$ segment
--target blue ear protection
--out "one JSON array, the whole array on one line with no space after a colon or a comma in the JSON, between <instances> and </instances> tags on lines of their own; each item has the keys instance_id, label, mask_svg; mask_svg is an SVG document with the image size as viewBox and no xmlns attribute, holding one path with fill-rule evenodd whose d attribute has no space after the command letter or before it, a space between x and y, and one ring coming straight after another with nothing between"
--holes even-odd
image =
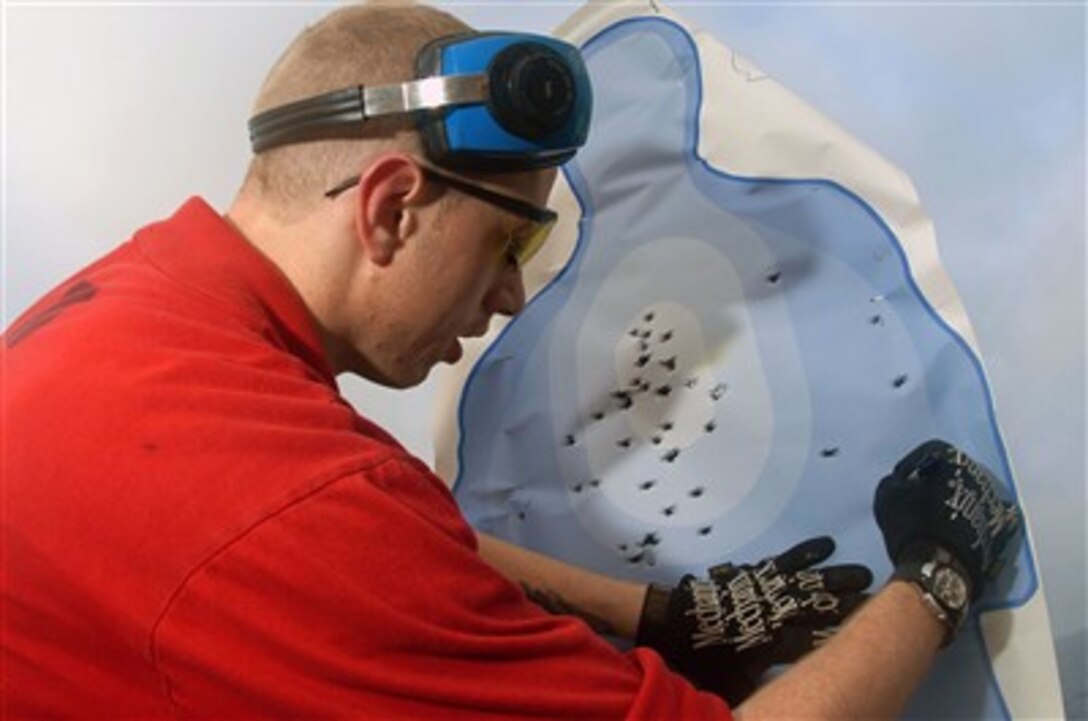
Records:
<instances>
[{"instance_id":1,"label":"blue ear protection","mask_svg":"<svg viewBox=\"0 0 1088 721\"><path fill-rule=\"evenodd\" d=\"M397 85L374 87L356 86L318 95L259 113L248 122L254 153L295 142L357 135L368 118L413 113L429 159L437 165L457 170L492 171L520 171L555 166L571 158L587 138L592 103L590 82L579 51L571 45L549 37L529 34L492 32L463 34L441 38L424 46L416 58L416 80Z\"/></svg>"}]
</instances>

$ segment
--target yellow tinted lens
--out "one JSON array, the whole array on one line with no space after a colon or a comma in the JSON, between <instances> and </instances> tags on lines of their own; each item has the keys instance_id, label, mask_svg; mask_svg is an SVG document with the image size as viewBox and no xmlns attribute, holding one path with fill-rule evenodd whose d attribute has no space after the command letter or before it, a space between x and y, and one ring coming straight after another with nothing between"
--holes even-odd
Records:
<instances>
[{"instance_id":1,"label":"yellow tinted lens","mask_svg":"<svg viewBox=\"0 0 1088 721\"><path fill-rule=\"evenodd\" d=\"M547 239L555 225L555 220L542 223L529 225L519 232L513 234L510 240L510 251L519 266L523 267L539 250Z\"/></svg>"}]
</instances>

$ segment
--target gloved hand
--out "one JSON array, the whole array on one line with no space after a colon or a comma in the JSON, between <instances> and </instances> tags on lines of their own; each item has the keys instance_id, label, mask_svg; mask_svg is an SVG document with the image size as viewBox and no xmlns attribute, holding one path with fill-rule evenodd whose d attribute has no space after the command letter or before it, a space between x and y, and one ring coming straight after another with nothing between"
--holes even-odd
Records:
<instances>
[{"instance_id":1,"label":"gloved hand","mask_svg":"<svg viewBox=\"0 0 1088 721\"><path fill-rule=\"evenodd\" d=\"M876 492L874 510L877 522L883 533L889 557L898 566L937 547L946 550L966 572L971 588L971 599L977 598L987 580L996 576L1003 566L1013 539L1020 527L1020 513L1016 504L1003 499L1004 491L990 472L957 448L943 441L931 440L917 447L897 463L890 475L881 480Z\"/></svg>"},{"instance_id":2,"label":"gloved hand","mask_svg":"<svg viewBox=\"0 0 1088 721\"><path fill-rule=\"evenodd\" d=\"M674 589L653 585L649 589L636 636L636 644L656 649L673 669L685 676L699 688L715 692L735 706L754 691L760 677L773 665L793 662L829 638L844 619L868 597L863 592L873 580L869 568L857 564L811 568L827 559L835 549L834 541L826 536L807 540L781 554L750 565L723 564L708 569L708 580L686 575Z\"/></svg>"},{"instance_id":3,"label":"gloved hand","mask_svg":"<svg viewBox=\"0 0 1088 721\"><path fill-rule=\"evenodd\" d=\"M881 480L875 495L874 510L877 522L883 533L887 551L896 568L895 577L913 582L921 589L928 603L946 627L945 643L950 642L967 614L970 601L978 598L986 581L997 576L1009 555L1021 523L1017 504L1003 499L1004 491L991 473L961 451L944 441L931 440L916 448L896 464L891 474Z\"/></svg>"}]
</instances>

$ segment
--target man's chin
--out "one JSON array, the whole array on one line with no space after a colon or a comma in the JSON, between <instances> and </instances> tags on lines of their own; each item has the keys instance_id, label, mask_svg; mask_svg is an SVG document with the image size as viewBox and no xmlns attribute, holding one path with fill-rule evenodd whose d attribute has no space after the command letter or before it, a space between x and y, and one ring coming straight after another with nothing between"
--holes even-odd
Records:
<instances>
[{"instance_id":1,"label":"man's chin","mask_svg":"<svg viewBox=\"0 0 1088 721\"><path fill-rule=\"evenodd\" d=\"M393 377L388 377L378 382L388 387L398 389L409 389L420 385L425 382L435 364L433 364L407 369Z\"/></svg>"},{"instance_id":2,"label":"man's chin","mask_svg":"<svg viewBox=\"0 0 1088 721\"><path fill-rule=\"evenodd\" d=\"M402 364L397 367L389 369L382 369L368 363L361 362L355 364L350 368L341 372L358 376L370 382L393 389L408 389L422 384L427 378L430 372L437 362L432 362L425 365L415 364Z\"/></svg>"}]
</instances>

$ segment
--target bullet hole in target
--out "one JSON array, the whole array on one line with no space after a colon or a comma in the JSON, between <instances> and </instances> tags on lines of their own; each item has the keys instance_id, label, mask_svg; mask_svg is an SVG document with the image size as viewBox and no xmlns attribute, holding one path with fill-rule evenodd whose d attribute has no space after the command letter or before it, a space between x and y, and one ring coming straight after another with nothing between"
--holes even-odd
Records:
<instances>
[{"instance_id":1,"label":"bullet hole in target","mask_svg":"<svg viewBox=\"0 0 1088 721\"><path fill-rule=\"evenodd\" d=\"M598 488L599 487L601 483L600 479L592 479L589 483L590 487L594 488Z\"/></svg>"},{"instance_id":2,"label":"bullet hole in target","mask_svg":"<svg viewBox=\"0 0 1088 721\"><path fill-rule=\"evenodd\" d=\"M643 547L642 550L630 556L624 555L625 560L632 565L644 564L647 566L654 566L656 563L656 556L653 547Z\"/></svg>"},{"instance_id":3,"label":"bullet hole in target","mask_svg":"<svg viewBox=\"0 0 1088 721\"><path fill-rule=\"evenodd\" d=\"M670 372L675 371L677 363L676 360L676 356L673 356L663 361L659 361L659 364L665 368Z\"/></svg>"},{"instance_id":4,"label":"bullet hole in target","mask_svg":"<svg viewBox=\"0 0 1088 721\"><path fill-rule=\"evenodd\" d=\"M651 532L645 535L643 539L639 543L639 545L644 548L650 546L655 546L660 544L660 538L657 533Z\"/></svg>"},{"instance_id":5,"label":"bullet hole in target","mask_svg":"<svg viewBox=\"0 0 1088 721\"><path fill-rule=\"evenodd\" d=\"M832 458L838 455L840 450L839 447L829 447L821 450L821 456L824 458Z\"/></svg>"},{"instance_id":6,"label":"bullet hole in target","mask_svg":"<svg viewBox=\"0 0 1088 721\"><path fill-rule=\"evenodd\" d=\"M645 330L647 331L643 331L640 335L640 338L644 339L648 339L652 336L652 332L649 330Z\"/></svg>"},{"instance_id":7,"label":"bullet hole in target","mask_svg":"<svg viewBox=\"0 0 1088 721\"><path fill-rule=\"evenodd\" d=\"M584 487L583 484L579 483L571 487L571 490L575 493L580 493L582 492Z\"/></svg>"},{"instance_id":8,"label":"bullet hole in target","mask_svg":"<svg viewBox=\"0 0 1088 721\"><path fill-rule=\"evenodd\" d=\"M670 463L674 462L679 455L680 452L679 449L673 448L668 451L662 456L662 460Z\"/></svg>"},{"instance_id":9,"label":"bullet hole in target","mask_svg":"<svg viewBox=\"0 0 1088 721\"><path fill-rule=\"evenodd\" d=\"M649 349L649 345L646 341L642 341L640 340L638 344L640 352L644 352Z\"/></svg>"},{"instance_id":10,"label":"bullet hole in target","mask_svg":"<svg viewBox=\"0 0 1088 721\"><path fill-rule=\"evenodd\" d=\"M605 415L602 411L597 411L592 414L593 419L599 421L604 419Z\"/></svg>"},{"instance_id":11,"label":"bullet hole in target","mask_svg":"<svg viewBox=\"0 0 1088 721\"><path fill-rule=\"evenodd\" d=\"M635 367L641 368L646 366L649 362L651 358L651 354L644 354L639 356L635 362Z\"/></svg>"},{"instance_id":12,"label":"bullet hole in target","mask_svg":"<svg viewBox=\"0 0 1088 721\"><path fill-rule=\"evenodd\" d=\"M695 387L698 383L698 378L691 378L685 381L685 388L691 389Z\"/></svg>"},{"instance_id":13,"label":"bullet hole in target","mask_svg":"<svg viewBox=\"0 0 1088 721\"><path fill-rule=\"evenodd\" d=\"M882 315L878 314L871 316L869 320L870 324L875 326L882 325L884 321Z\"/></svg>"},{"instance_id":14,"label":"bullet hole in target","mask_svg":"<svg viewBox=\"0 0 1088 721\"><path fill-rule=\"evenodd\" d=\"M662 511L662 514L667 517L670 517L674 515L676 511L676 504L665 507Z\"/></svg>"},{"instance_id":15,"label":"bullet hole in target","mask_svg":"<svg viewBox=\"0 0 1088 721\"><path fill-rule=\"evenodd\" d=\"M894 388L900 388L906 384L910 377L906 374L902 374L893 379L892 384Z\"/></svg>"},{"instance_id":16,"label":"bullet hole in target","mask_svg":"<svg viewBox=\"0 0 1088 721\"><path fill-rule=\"evenodd\" d=\"M660 342L664 343L672 339L673 335L673 331L670 330L663 333L660 337Z\"/></svg>"},{"instance_id":17,"label":"bullet hole in target","mask_svg":"<svg viewBox=\"0 0 1088 721\"><path fill-rule=\"evenodd\" d=\"M653 321L654 317L654 313L653 312L649 312L645 314L643 318L645 322L649 323Z\"/></svg>"},{"instance_id":18,"label":"bullet hole in target","mask_svg":"<svg viewBox=\"0 0 1088 721\"><path fill-rule=\"evenodd\" d=\"M698 529L698 533L702 536L706 536L710 534L713 527L707 526L706 527L702 527Z\"/></svg>"},{"instance_id":19,"label":"bullet hole in target","mask_svg":"<svg viewBox=\"0 0 1088 721\"><path fill-rule=\"evenodd\" d=\"M710 391L710 396L712 400L716 401L721 399L725 394L727 390L726 384L722 383L717 383Z\"/></svg>"},{"instance_id":20,"label":"bullet hole in target","mask_svg":"<svg viewBox=\"0 0 1088 721\"><path fill-rule=\"evenodd\" d=\"M656 389L656 394L659 396L666 397L670 395L672 391L672 387L669 384L663 385Z\"/></svg>"},{"instance_id":21,"label":"bullet hole in target","mask_svg":"<svg viewBox=\"0 0 1088 721\"><path fill-rule=\"evenodd\" d=\"M624 438L617 441L617 445L622 448L629 448L632 444L632 438Z\"/></svg>"},{"instance_id":22,"label":"bullet hole in target","mask_svg":"<svg viewBox=\"0 0 1088 721\"><path fill-rule=\"evenodd\" d=\"M716 421L712 420L705 423L704 429L706 433L711 433L715 431L717 427Z\"/></svg>"},{"instance_id":23,"label":"bullet hole in target","mask_svg":"<svg viewBox=\"0 0 1088 721\"><path fill-rule=\"evenodd\" d=\"M778 283L782 275L781 271L773 271L766 276L766 280L768 283L773 285Z\"/></svg>"},{"instance_id":24,"label":"bullet hole in target","mask_svg":"<svg viewBox=\"0 0 1088 721\"><path fill-rule=\"evenodd\" d=\"M569 447L576 445L576 440L574 435L569 434L564 437L564 445Z\"/></svg>"},{"instance_id":25,"label":"bullet hole in target","mask_svg":"<svg viewBox=\"0 0 1088 721\"><path fill-rule=\"evenodd\" d=\"M655 445L659 445L663 440L662 436L656 435L651 438L651 442Z\"/></svg>"},{"instance_id":26,"label":"bullet hole in target","mask_svg":"<svg viewBox=\"0 0 1088 721\"><path fill-rule=\"evenodd\" d=\"M697 487L690 490L688 495L693 498L699 498L704 494L705 490L703 487Z\"/></svg>"},{"instance_id":27,"label":"bullet hole in target","mask_svg":"<svg viewBox=\"0 0 1088 721\"><path fill-rule=\"evenodd\" d=\"M648 491L652 489L656 484L656 480L648 480L639 484L639 490L644 491Z\"/></svg>"}]
</instances>

